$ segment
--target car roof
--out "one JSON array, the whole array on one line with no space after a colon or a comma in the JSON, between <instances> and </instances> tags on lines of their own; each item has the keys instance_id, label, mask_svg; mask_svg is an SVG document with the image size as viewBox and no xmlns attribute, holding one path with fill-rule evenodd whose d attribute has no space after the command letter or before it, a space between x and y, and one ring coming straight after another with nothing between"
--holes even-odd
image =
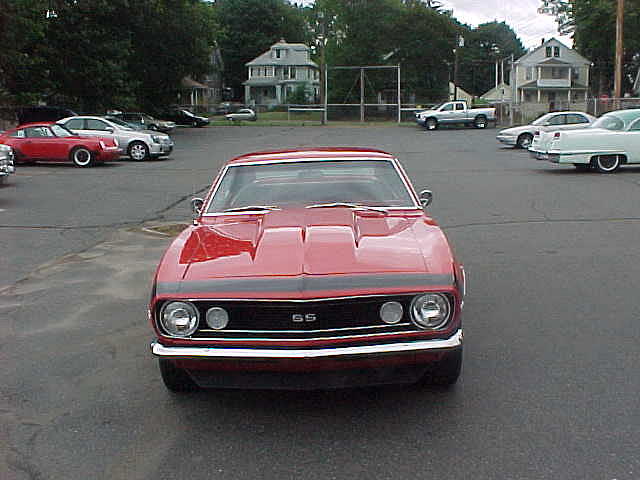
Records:
<instances>
[{"instance_id":1,"label":"car roof","mask_svg":"<svg viewBox=\"0 0 640 480\"><path fill-rule=\"evenodd\" d=\"M29 127L36 127L49 126L55 123L57 123L53 121L43 121L39 122L33 122L22 124L16 127L15 129L21 129Z\"/></svg>"},{"instance_id":2,"label":"car roof","mask_svg":"<svg viewBox=\"0 0 640 480\"><path fill-rule=\"evenodd\" d=\"M285 149L280 150L256 152L242 155L231 159L226 163L235 165L245 163L278 161L287 160L307 160L311 159L321 161L328 161L345 159L354 160L391 160L395 157L389 153L378 149L358 147L311 147L307 148Z\"/></svg>"},{"instance_id":3,"label":"car roof","mask_svg":"<svg viewBox=\"0 0 640 480\"><path fill-rule=\"evenodd\" d=\"M607 112L607 114L613 114L617 116L626 122L635 120L640 117L640 109L627 109L625 110L619 110L615 111Z\"/></svg>"}]
</instances>

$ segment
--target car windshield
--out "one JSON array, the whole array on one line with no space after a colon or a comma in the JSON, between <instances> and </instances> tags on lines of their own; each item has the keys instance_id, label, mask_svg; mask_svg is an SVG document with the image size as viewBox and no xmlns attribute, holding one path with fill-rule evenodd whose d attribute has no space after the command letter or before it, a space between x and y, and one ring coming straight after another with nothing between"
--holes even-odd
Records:
<instances>
[{"instance_id":1,"label":"car windshield","mask_svg":"<svg viewBox=\"0 0 640 480\"><path fill-rule=\"evenodd\" d=\"M130 130L134 130L134 128L132 128L130 124L120 119L115 117L110 116L108 117L104 117L104 118L117 125L123 128L124 129Z\"/></svg>"},{"instance_id":2,"label":"car windshield","mask_svg":"<svg viewBox=\"0 0 640 480\"><path fill-rule=\"evenodd\" d=\"M624 121L617 116L612 114L608 114L603 116L598 119L592 124L592 128L599 128L616 131L623 130L625 125Z\"/></svg>"},{"instance_id":3,"label":"car windshield","mask_svg":"<svg viewBox=\"0 0 640 480\"><path fill-rule=\"evenodd\" d=\"M62 126L57 124L53 124L52 126L51 124L51 129L56 137L67 137L74 136L74 134Z\"/></svg>"},{"instance_id":4,"label":"car windshield","mask_svg":"<svg viewBox=\"0 0 640 480\"><path fill-rule=\"evenodd\" d=\"M219 183L216 192L207 209L207 213L213 213L250 206L265 206L282 208L287 206L306 207L313 205L317 207L355 207L359 205L368 206L416 208L415 202L393 163L386 160L360 160L354 161L344 160L342 161L315 161L253 165L231 165Z\"/></svg>"},{"instance_id":5,"label":"car windshield","mask_svg":"<svg viewBox=\"0 0 640 480\"><path fill-rule=\"evenodd\" d=\"M195 115L187 110L181 110L181 112L187 116L192 117L196 116Z\"/></svg>"},{"instance_id":6,"label":"car windshield","mask_svg":"<svg viewBox=\"0 0 640 480\"><path fill-rule=\"evenodd\" d=\"M532 122L531 125L537 125L535 126L543 125L554 115L552 114L545 114L540 117Z\"/></svg>"}]
</instances>

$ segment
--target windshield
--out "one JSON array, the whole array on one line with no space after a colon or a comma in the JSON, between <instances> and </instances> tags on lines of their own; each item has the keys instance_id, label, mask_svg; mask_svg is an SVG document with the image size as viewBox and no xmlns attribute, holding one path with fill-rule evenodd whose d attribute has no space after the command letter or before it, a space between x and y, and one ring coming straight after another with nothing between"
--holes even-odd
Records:
<instances>
[{"instance_id":1,"label":"windshield","mask_svg":"<svg viewBox=\"0 0 640 480\"><path fill-rule=\"evenodd\" d=\"M549 119L552 115L553 114L545 114L540 117L532 122L531 125L544 125Z\"/></svg>"},{"instance_id":2,"label":"windshield","mask_svg":"<svg viewBox=\"0 0 640 480\"><path fill-rule=\"evenodd\" d=\"M187 110L181 110L185 115L190 117L194 117L195 115Z\"/></svg>"},{"instance_id":3,"label":"windshield","mask_svg":"<svg viewBox=\"0 0 640 480\"><path fill-rule=\"evenodd\" d=\"M598 119L592 124L591 128L601 128L614 131L623 130L625 125L623 120L617 116L612 114L606 114Z\"/></svg>"},{"instance_id":4,"label":"windshield","mask_svg":"<svg viewBox=\"0 0 640 480\"><path fill-rule=\"evenodd\" d=\"M103 117L106 119L115 124L128 130L134 130L130 124L118 118L109 116L110 117Z\"/></svg>"},{"instance_id":5,"label":"windshield","mask_svg":"<svg viewBox=\"0 0 640 480\"><path fill-rule=\"evenodd\" d=\"M244 165L230 166L220 182L216 192L207 209L207 213L221 212L231 209L238 209L249 206L265 206L282 208L288 206L300 207L328 203L347 203L370 206L416 208L414 201L393 163L385 160L357 161L318 161L253 165Z\"/></svg>"},{"instance_id":6,"label":"windshield","mask_svg":"<svg viewBox=\"0 0 640 480\"><path fill-rule=\"evenodd\" d=\"M51 124L51 129L56 137L67 137L74 136L74 134L61 125L56 124Z\"/></svg>"}]
</instances>

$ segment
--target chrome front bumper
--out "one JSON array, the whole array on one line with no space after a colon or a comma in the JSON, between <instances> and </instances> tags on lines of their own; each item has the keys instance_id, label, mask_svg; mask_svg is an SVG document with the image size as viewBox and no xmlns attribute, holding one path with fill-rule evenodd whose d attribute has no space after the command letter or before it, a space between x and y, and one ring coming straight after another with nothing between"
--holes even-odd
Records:
<instances>
[{"instance_id":1,"label":"chrome front bumper","mask_svg":"<svg viewBox=\"0 0 640 480\"><path fill-rule=\"evenodd\" d=\"M185 359L210 359L279 360L349 358L375 357L380 355L397 354L412 354L437 350L447 350L462 346L463 334L461 328L447 339L435 339L373 345L312 349L241 348L233 347L173 347L165 346L155 341L151 343L151 350L154 355L162 358Z\"/></svg>"}]
</instances>

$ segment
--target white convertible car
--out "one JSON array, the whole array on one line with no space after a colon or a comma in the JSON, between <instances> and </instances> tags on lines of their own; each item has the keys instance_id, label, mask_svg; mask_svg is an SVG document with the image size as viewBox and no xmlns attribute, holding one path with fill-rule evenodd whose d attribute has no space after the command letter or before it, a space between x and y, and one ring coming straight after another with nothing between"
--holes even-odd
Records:
<instances>
[{"instance_id":1,"label":"white convertible car","mask_svg":"<svg viewBox=\"0 0 640 480\"><path fill-rule=\"evenodd\" d=\"M640 109L631 109L610 112L602 116L592 124L590 128L570 131L542 132L534 137L533 143L529 149L532 158L560 164L572 164L580 170L594 170L601 173L612 173L618 169L620 165L640 163Z\"/></svg>"}]
</instances>

